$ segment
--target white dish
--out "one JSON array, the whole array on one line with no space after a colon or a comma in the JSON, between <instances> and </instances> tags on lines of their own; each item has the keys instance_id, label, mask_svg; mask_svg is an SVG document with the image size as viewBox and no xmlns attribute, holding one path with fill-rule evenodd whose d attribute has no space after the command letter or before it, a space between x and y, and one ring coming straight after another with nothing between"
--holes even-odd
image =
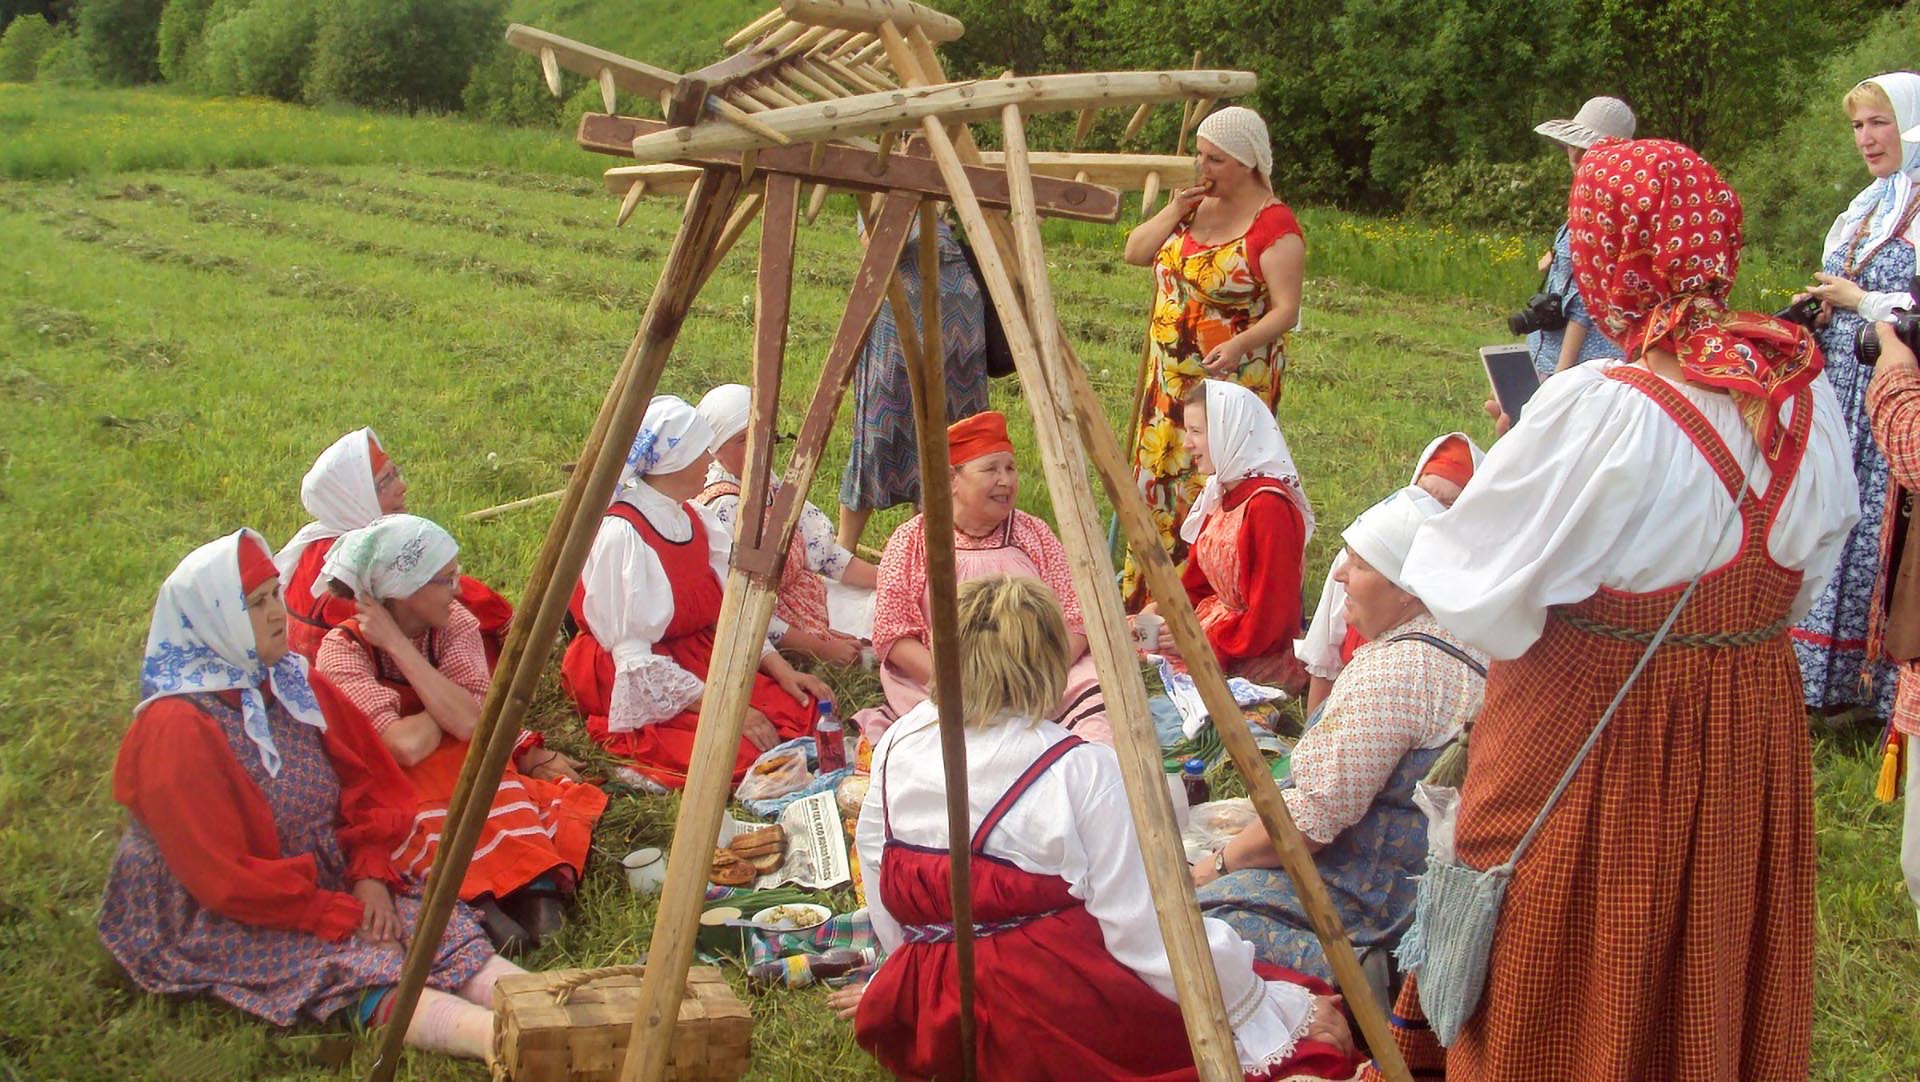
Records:
<instances>
[{"instance_id":1,"label":"white dish","mask_svg":"<svg viewBox=\"0 0 1920 1082\"><path fill-rule=\"evenodd\" d=\"M811 903L792 903L782 906L771 907L756 912L752 918L753 924L764 930L782 932L795 932L811 930L823 924L833 916L832 911L825 906Z\"/></svg>"}]
</instances>

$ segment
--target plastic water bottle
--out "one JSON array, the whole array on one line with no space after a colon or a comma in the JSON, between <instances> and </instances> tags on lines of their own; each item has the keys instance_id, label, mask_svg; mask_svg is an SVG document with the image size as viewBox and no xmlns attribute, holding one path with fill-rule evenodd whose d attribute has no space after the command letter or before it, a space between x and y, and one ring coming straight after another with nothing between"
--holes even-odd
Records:
<instances>
[{"instance_id":1,"label":"plastic water bottle","mask_svg":"<svg viewBox=\"0 0 1920 1082\"><path fill-rule=\"evenodd\" d=\"M821 699L816 703L817 717L815 729L816 750L819 772L823 774L844 768L846 764L844 726L834 713L834 705L831 700Z\"/></svg>"},{"instance_id":2,"label":"plastic water bottle","mask_svg":"<svg viewBox=\"0 0 1920 1082\"><path fill-rule=\"evenodd\" d=\"M1207 802L1211 799L1209 782L1205 779L1206 763L1204 759L1196 757L1186 760L1182 769L1182 778L1189 807L1194 807Z\"/></svg>"}]
</instances>

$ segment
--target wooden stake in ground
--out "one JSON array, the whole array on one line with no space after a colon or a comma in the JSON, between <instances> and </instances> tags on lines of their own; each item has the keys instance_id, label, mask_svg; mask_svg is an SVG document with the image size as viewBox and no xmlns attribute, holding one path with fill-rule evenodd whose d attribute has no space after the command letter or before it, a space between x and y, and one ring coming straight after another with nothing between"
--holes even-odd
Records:
<instances>
[{"instance_id":1,"label":"wooden stake in ground","mask_svg":"<svg viewBox=\"0 0 1920 1082\"><path fill-rule=\"evenodd\" d=\"M737 181L725 171L710 171L689 197L688 208L646 313L590 433L524 593L521 610L512 625L448 810L450 829L443 833L428 880L428 893L411 936L409 950L377 1058L369 1073L370 1082L390 1082L396 1071L410 1019L436 955L461 882L528 707L539 682L569 600L639 424L697 288L698 257L713 244L714 235L737 192Z\"/></svg>"}]
</instances>

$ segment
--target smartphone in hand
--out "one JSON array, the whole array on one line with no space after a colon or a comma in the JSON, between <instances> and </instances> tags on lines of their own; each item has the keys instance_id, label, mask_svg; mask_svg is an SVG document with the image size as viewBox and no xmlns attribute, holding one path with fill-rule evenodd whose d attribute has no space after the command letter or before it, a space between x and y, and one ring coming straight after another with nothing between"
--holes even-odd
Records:
<instances>
[{"instance_id":1,"label":"smartphone in hand","mask_svg":"<svg viewBox=\"0 0 1920 1082\"><path fill-rule=\"evenodd\" d=\"M1492 391L1502 410L1515 424L1519 421L1523 408L1540 386L1540 378L1534 366L1528 347L1524 344L1481 347L1479 351Z\"/></svg>"}]
</instances>

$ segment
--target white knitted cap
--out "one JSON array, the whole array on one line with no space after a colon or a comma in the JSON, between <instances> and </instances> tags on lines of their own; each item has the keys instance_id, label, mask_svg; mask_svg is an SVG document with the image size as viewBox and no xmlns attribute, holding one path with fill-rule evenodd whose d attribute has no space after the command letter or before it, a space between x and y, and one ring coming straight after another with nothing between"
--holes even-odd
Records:
<instances>
[{"instance_id":1,"label":"white knitted cap","mask_svg":"<svg viewBox=\"0 0 1920 1082\"><path fill-rule=\"evenodd\" d=\"M1273 158L1268 128L1262 117L1251 108L1231 106L1210 114L1198 125L1197 136L1208 141L1242 164L1256 170L1271 182Z\"/></svg>"}]
</instances>

